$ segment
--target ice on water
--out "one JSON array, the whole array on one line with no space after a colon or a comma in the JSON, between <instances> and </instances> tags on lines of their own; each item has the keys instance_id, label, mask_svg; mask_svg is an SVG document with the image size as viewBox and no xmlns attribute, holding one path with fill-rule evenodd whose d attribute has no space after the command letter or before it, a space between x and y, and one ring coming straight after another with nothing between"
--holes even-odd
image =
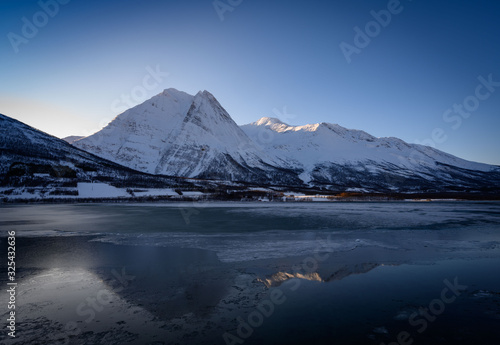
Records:
<instances>
[{"instance_id":1,"label":"ice on water","mask_svg":"<svg viewBox=\"0 0 500 345\"><path fill-rule=\"evenodd\" d=\"M387 203L365 202L361 203L233 203L130 205L32 205L30 211L34 218L22 224L15 224L16 212L26 214L24 207L12 207L0 209L4 219L2 227L18 230L21 236L41 236L94 234L98 236L95 240L120 244L144 245L203 249L216 252L222 262L232 262L308 255L318 252L349 251L359 247L375 246L392 250L408 250L431 247L446 251L491 249L500 247L500 202L399 202ZM52 220L44 219L45 214L52 212ZM102 208L106 208L104 217Z\"/></svg>"}]
</instances>

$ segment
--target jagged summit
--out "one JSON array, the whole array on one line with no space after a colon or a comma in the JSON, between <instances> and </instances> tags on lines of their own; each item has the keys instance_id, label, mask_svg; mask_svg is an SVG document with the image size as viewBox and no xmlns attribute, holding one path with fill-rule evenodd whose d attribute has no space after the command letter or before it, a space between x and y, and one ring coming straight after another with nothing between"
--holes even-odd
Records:
<instances>
[{"instance_id":1,"label":"jagged summit","mask_svg":"<svg viewBox=\"0 0 500 345\"><path fill-rule=\"evenodd\" d=\"M251 123L251 125L264 126L268 126L277 125L275 124L290 126L277 118L271 117L263 117L258 120L258 121Z\"/></svg>"},{"instance_id":2,"label":"jagged summit","mask_svg":"<svg viewBox=\"0 0 500 345\"><path fill-rule=\"evenodd\" d=\"M150 173L187 177L239 180L253 180L265 182L271 179L279 181L284 180L296 183L297 177L277 166L277 163L251 141L232 119L211 93L202 90L193 96L174 89L168 89L149 100L120 114L107 126L98 132L74 143L78 147L132 168Z\"/></svg>"},{"instance_id":3,"label":"jagged summit","mask_svg":"<svg viewBox=\"0 0 500 345\"><path fill-rule=\"evenodd\" d=\"M189 94L183 91L181 91L175 88L166 88L168 89L164 89L160 94L165 95L167 96L171 94L175 95L179 95L179 94L183 95L187 95L190 96Z\"/></svg>"},{"instance_id":4,"label":"jagged summit","mask_svg":"<svg viewBox=\"0 0 500 345\"><path fill-rule=\"evenodd\" d=\"M348 129L337 124L335 124L324 122L312 124L300 125L290 125L282 121L277 118L269 117L261 117L258 121L242 126L242 128L249 128L253 126L261 126L268 127L272 130L277 132L298 131L305 131L312 132L326 129L334 132L340 135L344 135L347 133L359 133L355 136L363 137L369 140L376 139L375 137L361 130Z\"/></svg>"}]
</instances>

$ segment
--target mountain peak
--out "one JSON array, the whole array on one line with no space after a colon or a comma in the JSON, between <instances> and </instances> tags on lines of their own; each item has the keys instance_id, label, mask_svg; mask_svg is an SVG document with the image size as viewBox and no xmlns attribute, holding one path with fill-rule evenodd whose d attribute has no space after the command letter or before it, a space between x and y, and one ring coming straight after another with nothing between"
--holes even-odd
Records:
<instances>
[{"instance_id":1,"label":"mountain peak","mask_svg":"<svg viewBox=\"0 0 500 345\"><path fill-rule=\"evenodd\" d=\"M213 96L209 91L205 90L201 90L196 94L199 95L205 95L205 96L209 95L213 97Z\"/></svg>"},{"instance_id":2,"label":"mountain peak","mask_svg":"<svg viewBox=\"0 0 500 345\"><path fill-rule=\"evenodd\" d=\"M290 126L277 118L269 117L262 117L257 121L251 124L253 124L259 126L270 126L278 124L279 125L283 125Z\"/></svg>"},{"instance_id":3,"label":"mountain peak","mask_svg":"<svg viewBox=\"0 0 500 345\"><path fill-rule=\"evenodd\" d=\"M100 131L90 136L74 142L75 146L137 170L153 174L161 174L173 176L205 178L245 181L255 179L264 182L277 177L291 181L298 180L293 173L276 166L272 160L253 143L211 93L205 90L197 92L195 96L173 89L166 89L160 94L145 102L118 115L112 123Z\"/></svg>"},{"instance_id":4,"label":"mountain peak","mask_svg":"<svg viewBox=\"0 0 500 345\"><path fill-rule=\"evenodd\" d=\"M185 96L192 96L183 91L178 90L174 88L167 88L169 89L164 89L160 94L160 95L167 96L171 96L175 97L180 95Z\"/></svg>"},{"instance_id":5,"label":"mountain peak","mask_svg":"<svg viewBox=\"0 0 500 345\"><path fill-rule=\"evenodd\" d=\"M215 98L211 93L206 90L201 91L197 92L194 96L183 91L178 90L174 88L167 88L169 89L165 89L159 94L156 96L163 96L169 98L171 98L175 102L180 101L184 101L184 100L190 103L192 103L195 99L199 98L203 98L211 100L216 100Z\"/></svg>"}]
</instances>

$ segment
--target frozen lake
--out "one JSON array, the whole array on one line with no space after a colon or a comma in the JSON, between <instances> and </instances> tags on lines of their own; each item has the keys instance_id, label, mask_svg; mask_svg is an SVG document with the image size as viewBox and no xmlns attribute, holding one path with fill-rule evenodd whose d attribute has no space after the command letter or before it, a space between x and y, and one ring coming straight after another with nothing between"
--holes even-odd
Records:
<instances>
[{"instance_id":1,"label":"frozen lake","mask_svg":"<svg viewBox=\"0 0 500 345\"><path fill-rule=\"evenodd\" d=\"M428 344L500 344L500 332L494 327L500 320L500 202L390 202L304 203L204 203L5 205L0 206L1 247L6 248L7 231L16 230L16 258L18 293L19 336L15 339L0 338L8 344L37 344L47 340L63 344L172 344L177 343L202 344L332 344L385 344L409 341ZM112 292L113 297L96 306L88 305L87 299L103 291ZM5 285L8 270L2 262L0 282ZM464 289L441 294L450 284ZM117 279L117 271L133 280ZM0 299L5 300L9 297L2 290ZM0 310L1 318L6 317L7 309ZM425 308L435 312L425 314Z\"/></svg>"},{"instance_id":2,"label":"frozen lake","mask_svg":"<svg viewBox=\"0 0 500 345\"><path fill-rule=\"evenodd\" d=\"M17 230L19 236L50 236L99 235L97 240L119 244L143 245L205 249L216 252L221 261L226 262L308 255L317 251L341 251L363 246L378 246L387 248L408 250L423 245L454 249L476 249L495 244L499 237L496 230L500 230L500 204L492 202L394 202L390 203L221 203L119 204L3 206L0 210L2 230Z\"/></svg>"}]
</instances>

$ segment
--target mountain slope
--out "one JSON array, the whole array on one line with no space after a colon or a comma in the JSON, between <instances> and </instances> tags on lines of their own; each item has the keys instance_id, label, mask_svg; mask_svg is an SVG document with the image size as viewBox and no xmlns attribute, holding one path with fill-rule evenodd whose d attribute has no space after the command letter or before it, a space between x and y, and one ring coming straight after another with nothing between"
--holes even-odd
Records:
<instances>
[{"instance_id":1,"label":"mountain slope","mask_svg":"<svg viewBox=\"0 0 500 345\"><path fill-rule=\"evenodd\" d=\"M270 182L293 185L301 182L292 171L277 167L281 162L274 160L256 146L238 126L212 95L206 91L200 92L194 96L174 89L168 89L151 99L118 115L111 123L100 131L88 137L75 141L73 145L102 157L138 170L154 174L211 179L222 179L234 181L249 181L266 184Z\"/></svg>"},{"instance_id":2,"label":"mountain slope","mask_svg":"<svg viewBox=\"0 0 500 345\"><path fill-rule=\"evenodd\" d=\"M54 187L67 186L76 186L77 182L88 181L94 181L111 182L115 184L125 185L130 184L136 186L151 184L163 186L174 182L174 179L155 177L133 170L74 147L65 141L35 129L23 123L4 115L0 114L0 186L24 187L31 186L41 187L50 185Z\"/></svg>"},{"instance_id":3,"label":"mountain slope","mask_svg":"<svg viewBox=\"0 0 500 345\"><path fill-rule=\"evenodd\" d=\"M278 157L287 162L286 168L300 171L300 176L304 182L314 186L328 185L340 189L347 188L371 191L403 191L482 190L500 186L500 168L485 164L471 162L464 160L427 146L409 144L397 138L376 138L363 131L347 129L338 125L325 123L301 126L291 126L273 118L262 118L256 122L241 127L247 135L272 157Z\"/></svg>"}]
</instances>

